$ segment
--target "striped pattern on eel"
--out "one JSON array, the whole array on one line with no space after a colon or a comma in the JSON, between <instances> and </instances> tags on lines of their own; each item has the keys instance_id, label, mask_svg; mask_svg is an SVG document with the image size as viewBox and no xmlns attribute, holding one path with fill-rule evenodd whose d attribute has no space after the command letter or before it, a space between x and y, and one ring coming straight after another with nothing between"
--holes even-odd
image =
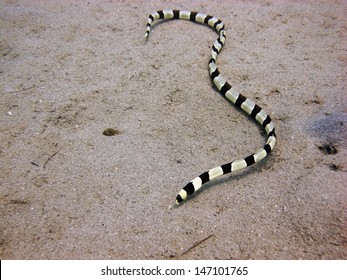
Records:
<instances>
[{"instance_id":1,"label":"striped pattern on eel","mask_svg":"<svg viewBox=\"0 0 347 280\"><path fill-rule=\"evenodd\" d=\"M178 194L176 198L176 205L184 201L192 194L201 188L202 185L219 176L245 168L265 158L274 148L276 141L276 137L274 124L269 115L258 105L235 90L223 77L220 73L216 65L217 57L221 50L225 42L226 38L224 27L224 23L219 19L209 15L197 12L174 10L160 10L149 15L145 37L148 37L153 21L160 19L179 19L188 20L202 24L206 24L213 28L219 35L218 39L214 43L212 47L210 60L208 64L210 76L215 86L221 94L234 104L256 120L265 130L268 138L265 145L260 149L254 153L240 160L236 160L213 168L201 174L186 185Z\"/></svg>"}]
</instances>

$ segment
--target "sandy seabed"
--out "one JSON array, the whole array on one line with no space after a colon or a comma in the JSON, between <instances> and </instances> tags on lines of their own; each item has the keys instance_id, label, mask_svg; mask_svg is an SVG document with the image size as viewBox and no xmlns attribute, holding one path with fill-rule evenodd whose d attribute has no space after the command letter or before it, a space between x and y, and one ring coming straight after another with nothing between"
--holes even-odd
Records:
<instances>
[{"instance_id":1,"label":"sandy seabed","mask_svg":"<svg viewBox=\"0 0 347 280\"><path fill-rule=\"evenodd\" d=\"M113 1L62 1L2 0L0 7L0 259L347 259L347 231L346 50L346 1ZM236 89L265 108L275 122L278 141L273 153L265 160L244 171L224 176L209 183L186 203L177 208L173 206L177 192L189 181L207 169L247 156L263 146L266 138L264 132L253 120L224 100L212 86L207 68L211 47L218 35L208 27L185 21L170 21L155 25L147 41L143 38L148 14L164 8L200 11L221 18L226 25L227 42L218 59L219 71ZM115 136L105 136L102 131L113 127Z\"/></svg>"}]
</instances>

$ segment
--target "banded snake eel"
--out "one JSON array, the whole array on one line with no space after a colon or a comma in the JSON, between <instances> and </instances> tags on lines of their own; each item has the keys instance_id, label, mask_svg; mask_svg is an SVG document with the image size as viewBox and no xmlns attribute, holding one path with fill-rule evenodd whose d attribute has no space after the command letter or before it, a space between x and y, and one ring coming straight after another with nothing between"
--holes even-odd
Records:
<instances>
[{"instance_id":1,"label":"banded snake eel","mask_svg":"<svg viewBox=\"0 0 347 280\"><path fill-rule=\"evenodd\" d=\"M266 157L274 148L276 141L276 137L274 124L269 115L259 106L234 89L225 79L220 73L216 64L217 57L222 49L226 39L224 24L220 19L203 13L178 10L160 10L149 15L146 30L145 37L147 38L150 32L153 21L161 19L176 19L189 20L196 23L205 24L213 28L219 35L218 39L214 43L212 47L210 60L208 65L210 77L218 91L226 98L254 119L264 128L267 135L267 140L265 145L259 150L243 159L233 161L213 168L203 173L191 181L182 189L178 192L176 199L176 204L180 204L202 187L202 185L219 176L240 170L260 161Z\"/></svg>"}]
</instances>

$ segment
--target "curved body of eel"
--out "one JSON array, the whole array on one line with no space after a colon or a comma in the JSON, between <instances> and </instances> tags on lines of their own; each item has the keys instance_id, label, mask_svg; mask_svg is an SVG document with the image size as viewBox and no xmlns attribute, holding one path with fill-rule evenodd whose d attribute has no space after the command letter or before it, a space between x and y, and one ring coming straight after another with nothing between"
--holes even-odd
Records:
<instances>
[{"instance_id":1,"label":"curved body of eel","mask_svg":"<svg viewBox=\"0 0 347 280\"><path fill-rule=\"evenodd\" d=\"M274 124L269 115L258 105L235 90L221 75L216 65L217 57L225 42L226 38L223 22L217 18L203 13L177 10L160 10L149 15L145 37L149 35L153 21L161 19L179 19L188 20L202 24L206 24L214 29L220 35L214 43L212 47L210 60L208 65L210 76L214 84L218 91L235 105L240 108L246 113L255 119L265 130L268 138L265 145L260 149L254 153L242 159L233 161L213 168L203 173L188 183L184 188L180 190L176 198L176 205L184 201L192 194L202 187L202 185L219 176L245 168L264 159L274 148L276 141L276 137Z\"/></svg>"}]
</instances>

